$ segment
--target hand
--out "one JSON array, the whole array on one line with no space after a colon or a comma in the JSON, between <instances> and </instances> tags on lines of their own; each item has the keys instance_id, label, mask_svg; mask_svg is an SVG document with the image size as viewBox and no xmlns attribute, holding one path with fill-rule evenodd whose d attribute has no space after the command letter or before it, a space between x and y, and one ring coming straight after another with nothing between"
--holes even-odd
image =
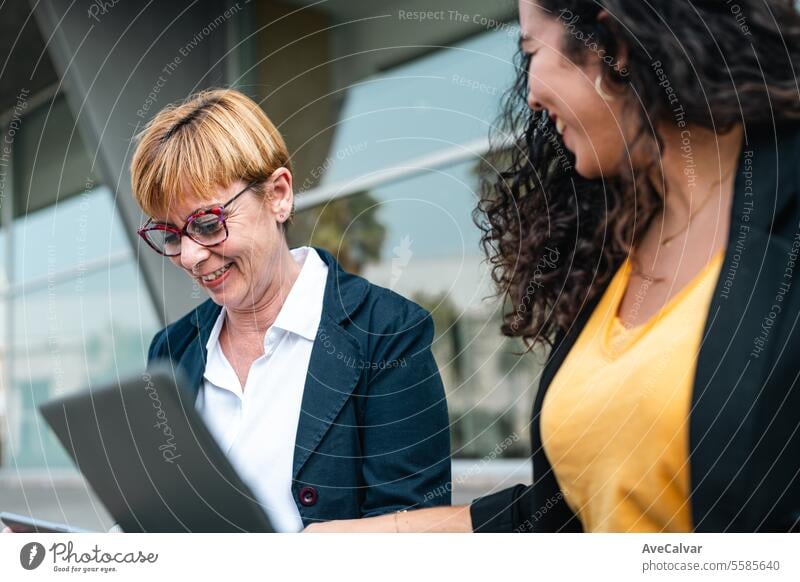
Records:
<instances>
[{"instance_id":1,"label":"hand","mask_svg":"<svg viewBox=\"0 0 800 582\"><path fill-rule=\"evenodd\" d=\"M302 533L393 533L397 532L395 521L394 514L389 514L376 517L357 519L331 521L314 523L305 528Z\"/></svg>"},{"instance_id":2,"label":"hand","mask_svg":"<svg viewBox=\"0 0 800 582\"><path fill-rule=\"evenodd\" d=\"M332 521L310 524L302 533L386 533L429 532L433 533L458 532L472 532L473 530L469 506L447 506L419 510L395 512L368 518Z\"/></svg>"},{"instance_id":3,"label":"hand","mask_svg":"<svg viewBox=\"0 0 800 582\"><path fill-rule=\"evenodd\" d=\"M333 521L327 522L313 523L303 529L301 533L331 533L339 531L335 525L339 521Z\"/></svg>"}]
</instances>

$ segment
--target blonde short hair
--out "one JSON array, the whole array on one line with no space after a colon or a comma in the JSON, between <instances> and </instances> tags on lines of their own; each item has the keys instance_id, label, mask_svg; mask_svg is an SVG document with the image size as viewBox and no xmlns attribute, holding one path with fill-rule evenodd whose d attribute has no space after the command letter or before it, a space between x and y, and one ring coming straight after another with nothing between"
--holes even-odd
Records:
<instances>
[{"instance_id":1,"label":"blonde short hair","mask_svg":"<svg viewBox=\"0 0 800 582\"><path fill-rule=\"evenodd\" d=\"M213 89L194 94L181 103L169 105L159 112L136 137L137 143L131 164L131 174L133 195L142 210L152 216L166 213L186 195L196 196L200 201L211 201L217 187L225 188L240 178L245 182L263 182L279 167L290 169L290 158L284 141L277 129L257 103L237 90L231 89Z\"/></svg>"}]
</instances>

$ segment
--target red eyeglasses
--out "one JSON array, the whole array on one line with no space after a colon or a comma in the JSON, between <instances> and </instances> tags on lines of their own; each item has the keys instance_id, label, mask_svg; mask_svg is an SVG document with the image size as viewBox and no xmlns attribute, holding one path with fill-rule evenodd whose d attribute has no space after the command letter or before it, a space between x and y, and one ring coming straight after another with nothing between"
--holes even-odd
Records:
<instances>
[{"instance_id":1,"label":"red eyeglasses","mask_svg":"<svg viewBox=\"0 0 800 582\"><path fill-rule=\"evenodd\" d=\"M234 201L259 182L254 181L222 205L197 211L190 216L182 229L166 224L154 223L152 217L137 230L137 234L143 238L151 248L160 254L168 257L180 255L182 238L185 234L201 246L208 247L220 244L228 238L228 230L225 220L225 209Z\"/></svg>"}]
</instances>

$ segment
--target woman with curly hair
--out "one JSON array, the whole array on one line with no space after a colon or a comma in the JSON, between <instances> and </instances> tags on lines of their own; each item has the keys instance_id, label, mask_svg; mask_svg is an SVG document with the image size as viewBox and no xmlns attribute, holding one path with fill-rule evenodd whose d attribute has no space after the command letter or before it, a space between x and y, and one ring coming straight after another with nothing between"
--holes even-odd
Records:
<instances>
[{"instance_id":1,"label":"woman with curly hair","mask_svg":"<svg viewBox=\"0 0 800 582\"><path fill-rule=\"evenodd\" d=\"M521 0L520 76L508 99L502 131L518 136L504 166L489 171L476 216L498 289L507 301L502 332L551 349L536 394L531 426L533 481L477 500L467 507L438 508L327 527L409 530L576 532L797 531L800 527L800 366L795 356L800 349L800 290L794 281L800 244L800 96L793 66L800 61L800 15L791 0L739 0L735 11L727 1Z\"/></svg>"}]
</instances>

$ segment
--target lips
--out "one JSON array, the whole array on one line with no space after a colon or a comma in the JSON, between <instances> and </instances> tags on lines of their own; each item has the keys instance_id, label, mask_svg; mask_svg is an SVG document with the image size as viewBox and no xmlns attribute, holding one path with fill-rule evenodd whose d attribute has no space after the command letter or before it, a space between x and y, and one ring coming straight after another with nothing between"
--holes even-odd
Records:
<instances>
[{"instance_id":1,"label":"lips","mask_svg":"<svg viewBox=\"0 0 800 582\"><path fill-rule=\"evenodd\" d=\"M225 274L231 267L234 264L231 262L213 272L203 275L198 277L202 282L206 284L214 282Z\"/></svg>"}]
</instances>

